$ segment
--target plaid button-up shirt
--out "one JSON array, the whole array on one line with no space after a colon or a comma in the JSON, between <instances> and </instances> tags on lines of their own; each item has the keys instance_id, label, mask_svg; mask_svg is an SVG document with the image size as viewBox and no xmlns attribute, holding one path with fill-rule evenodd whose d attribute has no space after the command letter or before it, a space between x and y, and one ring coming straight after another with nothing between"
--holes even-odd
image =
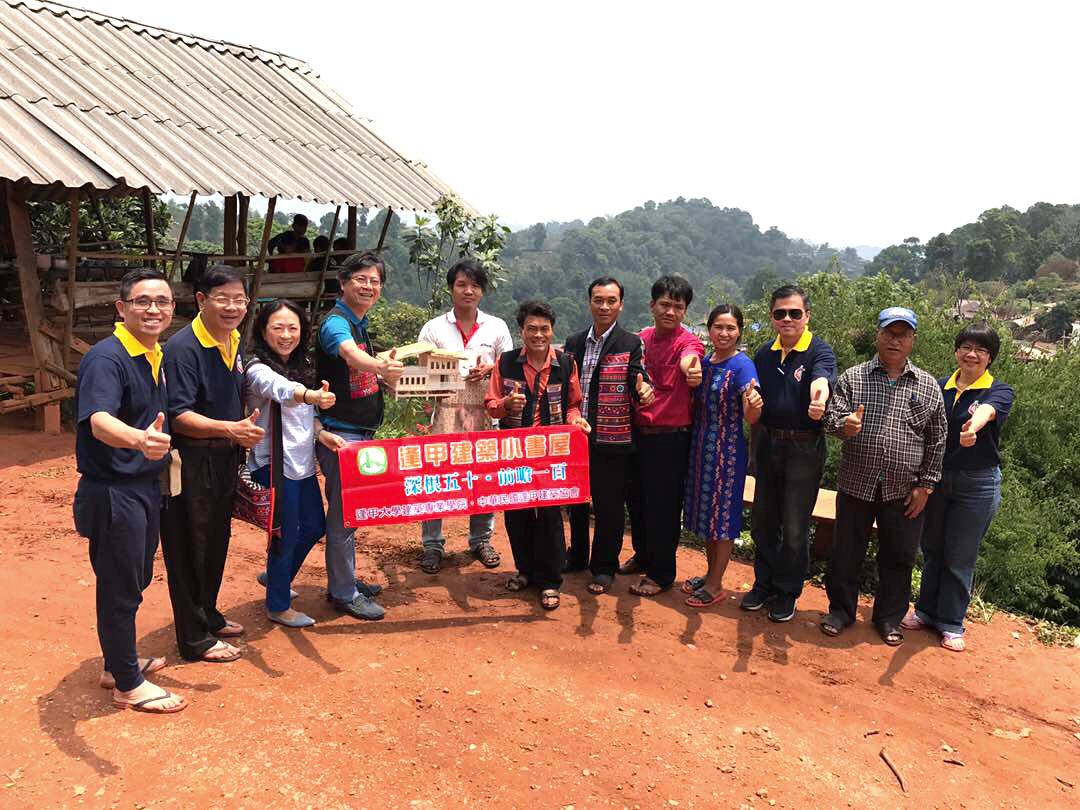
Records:
<instances>
[{"instance_id":1,"label":"plaid button-up shirt","mask_svg":"<svg viewBox=\"0 0 1080 810\"><path fill-rule=\"evenodd\" d=\"M588 415L590 391L593 374L600 357L603 345L617 324L613 322L606 332L598 337L595 336L595 327L590 327L585 343L583 358L580 373L580 382L582 393L582 399L581 408L582 414Z\"/></svg>"},{"instance_id":2,"label":"plaid button-up shirt","mask_svg":"<svg viewBox=\"0 0 1080 810\"><path fill-rule=\"evenodd\" d=\"M874 500L876 488L880 485L882 500L905 499L916 485L933 489L940 479L948 428L941 388L933 377L908 361L898 379L891 381L876 355L871 360L848 369L840 377L830 399L824 421L826 431L835 435L840 433L846 419L861 404L865 406L861 430L855 437L843 439L838 485L840 491L866 501Z\"/></svg>"}]
</instances>

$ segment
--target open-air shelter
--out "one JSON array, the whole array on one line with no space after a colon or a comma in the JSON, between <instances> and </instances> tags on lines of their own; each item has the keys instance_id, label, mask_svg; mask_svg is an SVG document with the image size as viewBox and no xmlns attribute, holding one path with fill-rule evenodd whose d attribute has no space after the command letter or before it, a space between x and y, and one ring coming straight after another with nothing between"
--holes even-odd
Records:
<instances>
[{"instance_id":1,"label":"open-air shelter","mask_svg":"<svg viewBox=\"0 0 1080 810\"><path fill-rule=\"evenodd\" d=\"M326 83L306 62L278 53L177 32L52 2L0 0L0 303L0 412L40 407L44 430L59 430L59 402L73 395L78 357L89 348L76 331L79 313L110 306L117 296L119 276L133 264L153 264L176 271L185 259L184 243L197 195L221 195L224 200L223 253L211 259L250 267L253 294L281 294L319 302L331 252L326 252L319 272L264 275L274 209L279 196L336 205L331 241L343 218L350 249L357 247L357 207L388 209L377 247L381 249L392 210L429 211L450 188ZM119 196L137 196L142 199L145 239L142 245L79 242L79 204ZM71 218L64 255L46 256L36 247L27 204L42 201L67 203ZM166 192L190 198L175 249L155 245L153 199ZM247 245L247 217L251 198L268 198L261 244ZM190 299L191 289L177 284L178 300Z\"/></svg>"}]
</instances>

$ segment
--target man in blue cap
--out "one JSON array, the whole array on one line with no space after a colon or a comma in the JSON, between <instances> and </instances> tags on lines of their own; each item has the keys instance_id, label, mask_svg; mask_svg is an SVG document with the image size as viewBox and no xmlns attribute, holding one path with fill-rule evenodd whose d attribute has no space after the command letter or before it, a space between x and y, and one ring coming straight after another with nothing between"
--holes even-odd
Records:
<instances>
[{"instance_id":1,"label":"man in blue cap","mask_svg":"<svg viewBox=\"0 0 1080 810\"><path fill-rule=\"evenodd\" d=\"M932 376L909 362L918 324L916 313L905 307L889 307L879 313L875 357L841 374L824 418L825 430L843 440L839 474L834 545L826 579L830 610L821 623L823 633L834 636L856 620L859 575L866 553L870 532L876 520L878 540L877 564L879 581L871 619L885 643L895 647L904 641L899 625L907 610L911 592L911 577L922 532L926 501L940 479L947 434L946 414L941 390Z\"/></svg>"}]
</instances>

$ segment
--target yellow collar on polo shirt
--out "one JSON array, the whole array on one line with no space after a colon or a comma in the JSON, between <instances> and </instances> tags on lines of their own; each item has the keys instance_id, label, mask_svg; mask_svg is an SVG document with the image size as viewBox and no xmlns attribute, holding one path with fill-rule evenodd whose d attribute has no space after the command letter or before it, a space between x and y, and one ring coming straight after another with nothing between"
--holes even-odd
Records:
<instances>
[{"instance_id":1,"label":"yellow collar on polo shirt","mask_svg":"<svg viewBox=\"0 0 1080 810\"><path fill-rule=\"evenodd\" d=\"M994 377L986 369L979 378L965 388L964 390L990 389L994 381ZM944 390L957 389L957 382L960 371L958 368L949 379L944 386Z\"/></svg>"},{"instance_id":2,"label":"yellow collar on polo shirt","mask_svg":"<svg viewBox=\"0 0 1080 810\"><path fill-rule=\"evenodd\" d=\"M803 333L791 351L798 351L802 352L806 351L809 347L813 336L809 329L803 331ZM782 356L781 363L785 360L789 351L783 348L778 334L771 348L774 351L781 351Z\"/></svg>"},{"instance_id":3,"label":"yellow collar on polo shirt","mask_svg":"<svg viewBox=\"0 0 1080 810\"><path fill-rule=\"evenodd\" d=\"M130 356L134 358L144 354L151 367L155 383L159 382L159 374L164 352L156 341L153 348L149 349L133 336L122 321L115 324L114 334L120 341Z\"/></svg>"},{"instance_id":4,"label":"yellow collar on polo shirt","mask_svg":"<svg viewBox=\"0 0 1080 810\"><path fill-rule=\"evenodd\" d=\"M219 342L210 334L202 320L201 313L192 321L192 329L196 337L202 346L206 348L218 348L226 367L231 370L234 365L240 342L240 334L238 330L232 330L229 336L229 341L228 345Z\"/></svg>"}]
</instances>

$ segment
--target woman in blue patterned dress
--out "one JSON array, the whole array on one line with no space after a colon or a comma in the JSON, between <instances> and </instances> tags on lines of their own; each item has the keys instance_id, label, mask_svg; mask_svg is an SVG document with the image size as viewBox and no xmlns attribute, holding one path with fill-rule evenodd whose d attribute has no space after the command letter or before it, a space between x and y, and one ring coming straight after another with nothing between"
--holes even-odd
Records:
<instances>
[{"instance_id":1,"label":"woman in blue patterned dress","mask_svg":"<svg viewBox=\"0 0 1080 810\"><path fill-rule=\"evenodd\" d=\"M691 449L684 501L684 528L705 540L708 565L707 576L687 579L682 590L690 595L686 602L691 607L706 608L724 600L722 579L730 557L734 540L742 531L743 491L747 467L747 448L742 425L744 415L751 425L760 417L763 403L757 384L754 363L737 349L743 324L742 313L736 305L720 304L709 315L707 323L713 353L702 363L703 383L695 390Z\"/></svg>"}]
</instances>

